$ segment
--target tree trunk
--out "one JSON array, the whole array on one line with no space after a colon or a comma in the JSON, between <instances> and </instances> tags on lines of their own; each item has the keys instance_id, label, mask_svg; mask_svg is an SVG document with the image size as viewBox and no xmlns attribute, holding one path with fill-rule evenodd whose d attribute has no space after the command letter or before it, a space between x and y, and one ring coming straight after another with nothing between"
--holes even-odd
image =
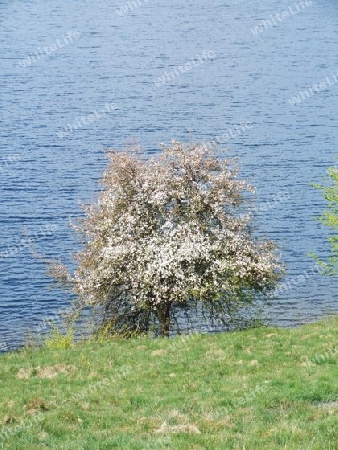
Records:
<instances>
[{"instance_id":1,"label":"tree trunk","mask_svg":"<svg viewBox=\"0 0 338 450\"><path fill-rule=\"evenodd\" d=\"M157 316L160 323L160 333L161 337L165 337L169 338L170 324L170 306L169 302L164 304L157 307Z\"/></svg>"}]
</instances>

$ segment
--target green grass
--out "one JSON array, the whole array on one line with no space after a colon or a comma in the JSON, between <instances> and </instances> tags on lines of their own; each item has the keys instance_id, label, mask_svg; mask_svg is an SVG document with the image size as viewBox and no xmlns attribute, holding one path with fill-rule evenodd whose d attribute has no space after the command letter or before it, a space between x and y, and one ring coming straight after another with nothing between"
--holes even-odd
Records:
<instances>
[{"instance_id":1,"label":"green grass","mask_svg":"<svg viewBox=\"0 0 338 450\"><path fill-rule=\"evenodd\" d=\"M331 450L338 449L338 317L294 329L260 328L230 333L161 339L140 339L83 344L63 350L46 348L9 353L0 357L0 449L33 450L41 449L88 450L135 449L206 450L217 449L260 450L264 449Z\"/></svg>"}]
</instances>

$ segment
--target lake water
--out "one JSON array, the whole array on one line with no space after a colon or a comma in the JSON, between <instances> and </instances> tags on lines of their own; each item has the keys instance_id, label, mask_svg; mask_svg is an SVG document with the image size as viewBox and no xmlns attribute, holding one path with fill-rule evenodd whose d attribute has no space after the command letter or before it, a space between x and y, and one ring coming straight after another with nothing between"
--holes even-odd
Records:
<instances>
[{"instance_id":1,"label":"lake water","mask_svg":"<svg viewBox=\"0 0 338 450\"><path fill-rule=\"evenodd\" d=\"M68 217L81 215L80 203L90 202L98 188L97 181L106 165L105 150L110 147L121 148L131 142L140 143L146 153L158 152L160 142L168 143L171 139L208 141L214 139L230 149L228 154L239 158L243 175L257 187L258 208L256 218L259 229L279 244L288 272L288 288L275 299L270 310L272 323L291 326L324 313L338 311L337 280L317 275L308 253L315 250L322 258L328 255L327 230L313 218L321 214L325 206L320 193L308 184L322 182L328 167L337 163L338 133L337 115L338 105L338 3L334 1L308 1L301 6L284 1L270 0L250 5L244 1L192 1L174 0L167 2L137 0L133 2L99 0L95 1L35 0L27 2L8 0L0 3L2 108L0 171L1 226L0 249L0 350L21 344L26 329L38 326L44 317L52 315L68 304L70 298L63 291L50 291L43 260L34 256L26 241L30 237L36 252L46 258L59 258L67 262L79 246L68 225Z\"/></svg>"}]
</instances>

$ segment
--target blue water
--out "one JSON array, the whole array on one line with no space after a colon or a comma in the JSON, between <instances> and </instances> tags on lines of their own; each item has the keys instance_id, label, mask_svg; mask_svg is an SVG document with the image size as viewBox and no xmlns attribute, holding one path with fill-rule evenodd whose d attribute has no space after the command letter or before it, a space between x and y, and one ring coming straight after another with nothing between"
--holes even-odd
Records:
<instances>
[{"instance_id":1,"label":"blue water","mask_svg":"<svg viewBox=\"0 0 338 450\"><path fill-rule=\"evenodd\" d=\"M228 155L239 157L243 176L256 185L258 206L266 205L256 215L257 227L279 244L290 284L300 274L309 274L305 280L294 283L274 301L270 311L272 322L287 326L318 317L326 312L338 311L337 281L312 272L315 263L307 254L313 250L323 257L328 255L327 230L313 218L320 215L325 205L319 192L310 186L311 182L322 182L328 167L336 164L338 136L337 118L338 102L338 83L333 80L338 68L338 4L332 0L315 2L301 10L280 21L274 16L287 10L291 2L271 0L250 5L243 1L140 1L130 5L122 16L116 11L128 2L100 0L95 1L35 0L27 2L11 0L0 3L2 108L0 172L1 226L0 249L0 347L21 345L26 331L68 304L70 297L62 291L50 291L43 258L59 258L67 262L80 246L68 226L69 217L81 215L80 204L90 202L98 188L97 182L106 164L105 150L111 146L120 149L130 142L140 143L147 154L158 151L160 142L168 143L171 139L208 141L215 138L228 149ZM289 102L301 89L304 97L296 106ZM327 78L331 84L316 91L311 87ZM196 64L184 73L178 68L193 59ZM156 86L155 81L167 72L169 80ZM269 19L261 31L254 33L250 30ZM282 193L289 198L283 202L274 200ZM213 52L213 58L203 58L203 51ZM36 256L25 240L30 236ZM68 127L68 135L60 136Z\"/></svg>"}]
</instances>

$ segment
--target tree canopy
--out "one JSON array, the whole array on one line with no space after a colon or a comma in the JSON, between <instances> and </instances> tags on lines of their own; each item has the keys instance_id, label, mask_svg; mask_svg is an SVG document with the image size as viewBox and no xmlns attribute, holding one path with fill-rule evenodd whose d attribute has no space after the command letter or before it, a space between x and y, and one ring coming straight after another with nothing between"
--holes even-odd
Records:
<instances>
[{"instance_id":1,"label":"tree canopy","mask_svg":"<svg viewBox=\"0 0 338 450\"><path fill-rule=\"evenodd\" d=\"M233 160L217 157L213 146L199 143L188 145L174 141L168 146L163 145L162 152L148 159L138 150L114 151L109 153L109 164L101 181L102 187L97 202L85 207L85 216L73 226L82 238L84 246L76 256L77 268L72 274L61 264L54 265L51 271L53 276L70 287L76 293L80 307L100 305L103 311L103 322L111 325L114 332L130 330L147 330L153 317L159 325L159 331L162 336L168 336L173 317L179 310L199 304L214 312L230 311L252 303L257 293L265 293L275 287L281 275L281 266L276 255L276 246L270 241L253 237L252 216L246 214L239 208L253 189L248 183L238 177L238 168Z\"/></svg>"}]
</instances>

